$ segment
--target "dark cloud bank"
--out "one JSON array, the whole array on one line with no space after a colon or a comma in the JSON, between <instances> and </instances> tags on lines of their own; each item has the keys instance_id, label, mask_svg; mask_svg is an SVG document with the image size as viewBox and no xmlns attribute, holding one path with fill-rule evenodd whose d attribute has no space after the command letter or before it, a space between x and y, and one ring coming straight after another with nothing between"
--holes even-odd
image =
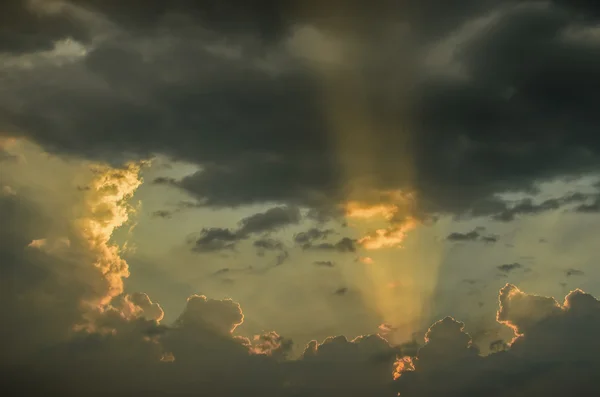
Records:
<instances>
[{"instance_id":1,"label":"dark cloud bank","mask_svg":"<svg viewBox=\"0 0 600 397\"><path fill-rule=\"evenodd\" d=\"M599 163L597 94L600 83L600 47L597 34L598 8L593 1L388 1L356 2L236 1L107 1L85 0L54 2L10 0L2 2L0 44L3 60L0 102L0 133L32 138L51 151L112 161L158 153L200 165L203 170L178 180L163 178L161 182L184 189L206 206L228 207L265 202L307 206L326 214L346 199L349 186L361 180L378 189L402 189L416 191L421 212L494 216L507 221L516 215L554 208L562 203L548 202L538 208L525 202L512 209L493 195L508 191L534 191L536 182L597 171ZM370 147L340 145L339 140L352 143L354 136L337 137L331 122L331 108L347 106L345 114L355 114L354 102L372 123L365 132ZM86 47L87 53L75 57L73 48L55 44L70 38ZM350 173L338 159L340 152L358 166ZM326 90L328 83L347 88L333 99ZM338 45L352 48L340 60L332 59ZM580 210L596 208L587 203Z\"/></svg>"},{"instance_id":2,"label":"dark cloud bank","mask_svg":"<svg viewBox=\"0 0 600 397\"><path fill-rule=\"evenodd\" d=\"M30 243L66 231L58 219L46 214L28 198L12 194L0 196L0 214L6 227L0 228L0 293L3 324L0 342L0 380L4 395L117 396L235 396L239 395L286 396L416 396L532 396L597 395L600 390L596 378L600 363L597 339L600 328L600 301L579 290L570 293L561 305L553 299L527 294L508 284L500 291L497 321L515 330L513 345L496 348L497 353L482 357L460 322L448 317L430 326L420 349L414 341L394 347L379 335L368 335L352 340L339 336L309 343L300 358L288 357L293 342L273 332L242 338L244 317L241 306L230 300L213 300L200 295L191 295L176 321L169 325L161 324L163 310L144 293L115 296L110 304L92 304L105 294L111 281L94 264L94 260L72 234L70 246L55 246ZM342 288L335 293L342 296L348 289Z\"/></svg>"}]
</instances>

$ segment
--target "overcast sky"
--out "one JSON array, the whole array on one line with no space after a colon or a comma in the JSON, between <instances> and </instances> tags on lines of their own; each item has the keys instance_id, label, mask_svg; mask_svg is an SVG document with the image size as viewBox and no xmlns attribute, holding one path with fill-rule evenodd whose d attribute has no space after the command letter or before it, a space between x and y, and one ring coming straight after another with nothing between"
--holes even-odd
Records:
<instances>
[{"instance_id":1,"label":"overcast sky","mask_svg":"<svg viewBox=\"0 0 600 397\"><path fill-rule=\"evenodd\" d=\"M0 5L0 367L2 387L19 395L101 396L398 396L535 396L598 395L600 308L600 272L597 265L600 223L600 6L594 0L376 0L366 1L218 0L5 0Z\"/></svg>"}]
</instances>

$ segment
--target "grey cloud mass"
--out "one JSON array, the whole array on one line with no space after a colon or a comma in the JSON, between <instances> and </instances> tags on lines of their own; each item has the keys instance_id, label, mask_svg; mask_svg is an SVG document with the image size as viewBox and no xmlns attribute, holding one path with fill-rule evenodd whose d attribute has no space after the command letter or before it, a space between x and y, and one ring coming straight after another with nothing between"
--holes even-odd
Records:
<instances>
[{"instance_id":1,"label":"grey cloud mass","mask_svg":"<svg viewBox=\"0 0 600 397\"><path fill-rule=\"evenodd\" d=\"M203 206L232 207L253 203L276 202L333 211L345 200L350 184L365 179L373 188L414 190L420 198L418 213L473 214L500 192L533 190L538 182L596 171L599 164L600 143L594 131L598 120L594 97L599 80L600 51L594 32L598 9L589 2L481 1L372 2L368 6L356 1L323 6L264 1L250 5L237 1L210 2L66 1L49 5L39 1L23 2L13 0L3 3L1 15L10 15L1 34L3 71L11 73L11 80L4 80L0 106L0 132L32 138L51 151L118 162L126 159L160 154L201 165L202 171L168 183L193 194ZM344 61L335 78L348 88L345 98L364 98L367 114L375 121L368 133L376 155L361 147L345 149L356 165L370 163L372 167L357 167L347 181L344 166L335 160L340 149L335 142L320 78L310 64L323 54L303 52L308 30L354 47L353 58ZM352 75L364 82L359 89L350 84ZM39 92L34 101L26 93ZM409 176L396 170L411 169ZM403 24L411 29L397 30Z\"/></svg>"}]
</instances>

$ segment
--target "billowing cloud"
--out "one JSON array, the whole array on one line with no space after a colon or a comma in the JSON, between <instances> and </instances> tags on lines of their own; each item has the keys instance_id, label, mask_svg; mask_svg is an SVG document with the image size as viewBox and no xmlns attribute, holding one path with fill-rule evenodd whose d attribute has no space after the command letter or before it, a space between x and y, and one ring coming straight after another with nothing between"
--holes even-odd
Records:
<instances>
[{"instance_id":1,"label":"billowing cloud","mask_svg":"<svg viewBox=\"0 0 600 397\"><path fill-rule=\"evenodd\" d=\"M559 396L571 393L586 395L596 394L600 389L593 375L599 367L595 338L600 322L600 304L594 297L579 290L569 293L562 304L551 298L527 294L508 284L500 292L497 320L514 330L515 337L510 344L487 356L478 355L469 335L464 331L463 324L450 317L433 325L427 335L427 343L418 353L413 365L401 372L397 382L399 392L405 396L463 395L528 396L540 395Z\"/></svg>"}]
</instances>

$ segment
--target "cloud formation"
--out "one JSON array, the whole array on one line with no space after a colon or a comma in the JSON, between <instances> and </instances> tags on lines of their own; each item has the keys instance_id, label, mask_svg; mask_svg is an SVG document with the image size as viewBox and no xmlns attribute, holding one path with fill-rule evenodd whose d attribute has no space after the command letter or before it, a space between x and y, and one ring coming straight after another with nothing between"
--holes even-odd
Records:
<instances>
[{"instance_id":1,"label":"cloud formation","mask_svg":"<svg viewBox=\"0 0 600 397\"><path fill-rule=\"evenodd\" d=\"M401 372L396 384L402 396L432 396L442 394L453 396L465 395L532 396L536 395L559 396L571 393L593 395L600 389L593 375L599 366L596 354L594 335L600 323L600 304L594 297L579 290L569 293L562 304L553 299L524 293L512 285L506 285L500 292L497 318L499 322L513 329L515 337L507 347L487 356L478 355L469 335L464 332L463 324L450 317L433 325L427 335L427 344L418 353L413 366Z\"/></svg>"},{"instance_id":2,"label":"cloud formation","mask_svg":"<svg viewBox=\"0 0 600 397\"><path fill-rule=\"evenodd\" d=\"M241 305L229 299L211 299L202 295L190 295L182 312L172 324L162 324L164 310L145 293L122 294L121 283L126 273L104 237L126 219L126 193L137 184L136 168L114 169L105 169L93 176L90 191L78 192L83 217L68 227L37 203L26 197L0 196L0 212L12 229L1 228L0 233L2 315L5 326L0 343L0 368L3 374L2 386L11 391L27 376L28 381L15 390L36 395L51 393L74 396L118 395L191 396L202 390L214 396L232 396L250 392L266 396L395 396L399 393L410 396L485 394L490 395L563 395L568 392L583 395L599 392L594 373L600 366L596 340L600 327L600 304L594 297L579 290L569 293L562 304L550 298L527 294L508 284L500 291L497 321L513 330L514 339L488 356L482 356L461 323L451 318L440 320L430 327L420 349L414 342L394 347L381 335L366 335L351 340L341 336L310 342L298 358L291 357L293 342L273 331L244 337L241 331L245 318ZM81 234L81 224L97 229ZM351 291L341 287L334 294L345 295ZM392 325L379 328L384 333L391 332ZM108 267L106 258L114 259L114 266ZM100 212L98 202L105 203Z\"/></svg>"},{"instance_id":3,"label":"cloud formation","mask_svg":"<svg viewBox=\"0 0 600 397\"><path fill-rule=\"evenodd\" d=\"M600 156L597 103L600 74L597 3L589 1L412 0L403 2L338 2L336 6L289 2L225 0L218 1L6 0L0 6L0 166L15 162L5 137L23 137L39 144L51 154L112 164L96 168L90 179L71 192L28 185L24 192L7 185L0 196L0 314L3 330L0 340L1 386L20 395L117 396L155 395L267 396L465 396L597 395L599 309L598 300L576 289L561 302L523 292L509 284L500 291L496 321L514 331L514 340L483 357L460 321L447 317L431 325L421 349L409 356L379 335L368 335L351 340L341 336L309 343L299 360L290 358L291 342L274 331L243 337L244 313L236 301L192 295L174 324L163 324L164 312L148 295L123 291L129 268L111 237L130 220L129 199L140 184L140 161L157 154L198 166L198 171L186 176L157 178L155 182L184 192L197 200L188 207L233 208L254 204L272 205L271 210L242 219L237 228L204 228L191 244L197 253L234 249L240 241L251 239L256 250L277 252L276 265L285 262L289 252L270 232L300 222L300 207L319 220L345 216L360 220L378 217L388 223L355 240L346 236L330 242L328 228L297 235L294 242L306 250L351 253L357 250L398 247L411 227L439 215L489 217L501 222L569 207L580 213L598 212L598 195L579 193L547 200L505 200L501 193L537 194L539 183L597 172ZM359 290L328 286L329 299L344 301ZM476 236L470 233L454 235L453 239L492 241L493 236ZM521 265L508 263L497 268L506 274Z\"/></svg>"},{"instance_id":4,"label":"cloud formation","mask_svg":"<svg viewBox=\"0 0 600 397\"><path fill-rule=\"evenodd\" d=\"M600 145L593 128L599 123L594 103L600 59L595 32L598 10L587 1L510 2L462 0L451 6L440 0L401 2L373 1L366 7L355 2L319 7L262 1L249 7L236 0L198 4L184 1L121 4L94 0L45 2L12 0L3 2L0 14L7 15L2 34L2 71L10 74L0 97L0 132L31 138L50 151L117 163L158 154L199 165L202 170L182 178L162 180L197 197L200 205L218 207L271 203L306 206L322 213L334 213L346 205L355 186L385 191L401 190L413 193L417 199L415 214L496 215L503 221L518 215L556 208L557 203L521 204L507 212L496 194L517 191L532 192L539 182L585 174L597 169ZM343 129L336 117L338 107L347 115L364 114L370 145L342 145L338 142L361 142L359 129ZM339 158L352 158L352 170ZM386 241L398 235L389 230ZM324 97L322 89L333 87ZM353 136L338 137L344 131Z\"/></svg>"}]
</instances>

